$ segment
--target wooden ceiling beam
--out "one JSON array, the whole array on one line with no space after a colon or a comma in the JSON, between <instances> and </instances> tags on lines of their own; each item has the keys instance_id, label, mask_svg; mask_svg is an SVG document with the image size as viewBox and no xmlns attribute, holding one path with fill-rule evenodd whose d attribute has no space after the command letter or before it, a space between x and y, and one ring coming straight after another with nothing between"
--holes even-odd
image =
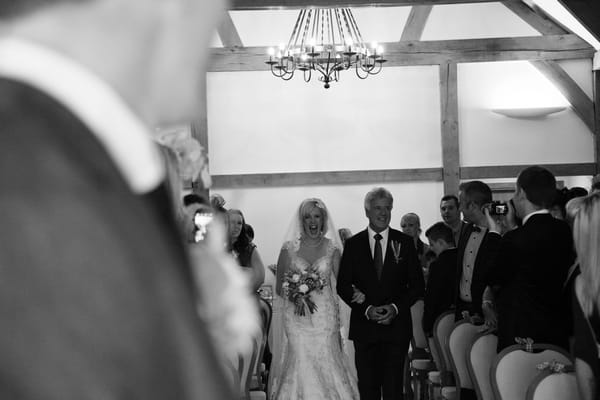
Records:
<instances>
[{"instance_id":1,"label":"wooden ceiling beam","mask_svg":"<svg viewBox=\"0 0 600 400\"><path fill-rule=\"evenodd\" d=\"M409 6L420 5L462 4L469 3L477 3L496 2L499 0L377 0L373 1L361 0L231 0L229 10L257 10L280 9L319 8L363 7Z\"/></svg>"},{"instance_id":2,"label":"wooden ceiling beam","mask_svg":"<svg viewBox=\"0 0 600 400\"><path fill-rule=\"evenodd\" d=\"M531 8L521 0L508 0L503 2L504 5L518 16L543 35L557 35L564 34L569 32L544 13L541 9L537 8L533 9Z\"/></svg>"},{"instance_id":3,"label":"wooden ceiling beam","mask_svg":"<svg viewBox=\"0 0 600 400\"><path fill-rule=\"evenodd\" d=\"M551 81L558 90L562 93L572 106L574 111L582 120L590 130L590 132L594 133L594 106L593 102L588 96L557 62L547 60L545 61L539 60L530 62L535 67Z\"/></svg>"},{"instance_id":4,"label":"wooden ceiling beam","mask_svg":"<svg viewBox=\"0 0 600 400\"><path fill-rule=\"evenodd\" d=\"M222 43L226 47L239 47L243 46L241 39L229 12L226 12L217 28L218 33Z\"/></svg>"},{"instance_id":5,"label":"wooden ceiling beam","mask_svg":"<svg viewBox=\"0 0 600 400\"><path fill-rule=\"evenodd\" d=\"M592 58L595 52L591 46L574 34L558 35L506 38L429 41L414 41L381 43L385 50L385 56L388 61L385 66L437 65L447 63L485 62L519 60L545 60L578 59ZM242 71L264 71L270 69L265 63L268 47L233 47L231 48L211 48L212 59L209 72Z\"/></svg>"},{"instance_id":6,"label":"wooden ceiling beam","mask_svg":"<svg viewBox=\"0 0 600 400\"><path fill-rule=\"evenodd\" d=\"M420 40L426 24L428 18L432 10L433 6L429 5L422 5L420 6L414 6L412 7L405 26L404 27L400 40L403 41Z\"/></svg>"}]
</instances>

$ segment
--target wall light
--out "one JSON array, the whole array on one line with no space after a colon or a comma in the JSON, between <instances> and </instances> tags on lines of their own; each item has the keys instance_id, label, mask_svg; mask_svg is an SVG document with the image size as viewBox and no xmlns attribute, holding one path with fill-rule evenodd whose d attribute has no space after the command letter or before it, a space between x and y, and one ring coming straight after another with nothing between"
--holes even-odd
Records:
<instances>
[{"instance_id":1,"label":"wall light","mask_svg":"<svg viewBox=\"0 0 600 400\"><path fill-rule=\"evenodd\" d=\"M560 112L568 108L564 106L557 106L555 107L543 107L521 108L510 108L492 109L493 112L507 117L525 119L541 119L547 117L548 115Z\"/></svg>"}]
</instances>

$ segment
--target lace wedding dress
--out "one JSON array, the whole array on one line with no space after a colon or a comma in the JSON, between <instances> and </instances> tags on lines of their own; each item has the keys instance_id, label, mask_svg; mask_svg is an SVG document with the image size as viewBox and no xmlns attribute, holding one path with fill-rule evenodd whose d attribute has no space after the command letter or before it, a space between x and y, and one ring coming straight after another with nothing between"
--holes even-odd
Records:
<instances>
[{"instance_id":1,"label":"lace wedding dress","mask_svg":"<svg viewBox=\"0 0 600 400\"><path fill-rule=\"evenodd\" d=\"M311 297L318 309L314 313L303 316L296 315L294 304L286 300L282 300L283 339L281 353L281 369L273 388L272 399L277 400L348 400L359 399L356 378L350 365L350 361L344 352L340 330L339 305L338 297L334 289L335 278L333 272L333 254L336 247L330 242L326 254L311 264L290 249L291 268L298 270L315 270L332 282L320 292L312 292Z\"/></svg>"}]
</instances>

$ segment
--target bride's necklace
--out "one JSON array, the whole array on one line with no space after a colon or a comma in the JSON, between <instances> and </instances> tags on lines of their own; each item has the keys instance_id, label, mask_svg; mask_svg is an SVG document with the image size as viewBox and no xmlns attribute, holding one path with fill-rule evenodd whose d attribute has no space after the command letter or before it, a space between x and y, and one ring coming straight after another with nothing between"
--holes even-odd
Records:
<instances>
[{"instance_id":1,"label":"bride's necklace","mask_svg":"<svg viewBox=\"0 0 600 400\"><path fill-rule=\"evenodd\" d=\"M320 246L323 241L324 237L325 236L321 235L319 240L316 243L312 244L306 241L306 239L303 240L303 242L305 246L315 248Z\"/></svg>"}]
</instances>

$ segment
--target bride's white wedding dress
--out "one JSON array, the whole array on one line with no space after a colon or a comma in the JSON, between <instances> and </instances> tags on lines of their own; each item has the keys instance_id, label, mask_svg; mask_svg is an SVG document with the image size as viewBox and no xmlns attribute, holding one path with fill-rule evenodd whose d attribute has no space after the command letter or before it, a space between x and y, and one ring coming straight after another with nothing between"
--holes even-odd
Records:
<instances>
[{"instance_id":1,"label":"bride's white wedding dress","mask_svg":"<svg viewBox=\"0 0 600 400\"><path fill-rule=\"evenodd\" d=\"M332 284L328 284L321 292L313 292L309 295L317 306L317 310L312 314L308 313L304 316L296 315L294 304L285 299L282 311L284 338L280 356L282 361L280 373L274 388L274 400L336 400L350 400L359 398L356 380L348 358L342 349L342 337L340 331L339 304L338 296L333 289ZM296 254L296 252L290 251L291 267L301 271L309 269L316 270L331 282L335 282L333 271L333 254L336 247L330 242L325 255L310 263Z\"/></svg>"}]
</instances>

